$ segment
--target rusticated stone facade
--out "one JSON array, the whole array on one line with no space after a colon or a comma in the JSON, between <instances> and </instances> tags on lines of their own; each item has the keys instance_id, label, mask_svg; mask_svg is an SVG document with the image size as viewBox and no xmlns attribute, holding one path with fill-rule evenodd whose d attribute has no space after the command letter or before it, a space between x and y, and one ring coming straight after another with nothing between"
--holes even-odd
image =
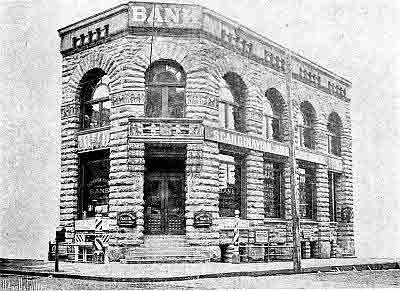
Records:
<instances>
[{"instance_id":1,"label":"rusticated stone facade","mask_svg":"<svg viewBox=\"0 0 400 291\"><path fill-rule=\"evenodd\" d=\"M175 169L183 184L182 192L184 203L177 208L177 213L184 212L173 226L167 223L162 233L175 233L167 227L176 227L183 218L183 233L189 246L201 246L211 251L214 259L218 259L232 240L233 216L223 217L222 204L227 195L239 195L241 216L246 243L257 246L256 231L269 231L270 244L292 245L292 221L290 183L296 182L304 195L300 203L304 210L301 225L303 258L354 255L351 123L350 100L350 82L264 38L205 8L193 5L158 4L130 2L59 30L62 56L61 165L60 225L66 227L68 242L76 242L77 225L98 213L92 194L108 192L106 210L100 214L108 221L108 255L111 260L124 259L130 251L144 244L149 230L148 226L154 210L153 197L172 197L169 182L176 178L153 179L155 168L182 159L183 165ZM184 77L184 116L148 116L150 84L148 75L153 65L164 62L169 66L176 66ZM84 111L97 102L93 99L87 102L83 92L89 75L97 70L108 77L108 98L100 102L104 108L108 99L111 103L107 124L87 128L83 126ZM288 158L289 126L287 85L291 87L296 129L296 155L298 162L298 181L290 181ZM229 115L229 101L227 111L221 115L223 82L228 83L232 96L239 93L242 103L237 110L243 118L242 130L224 127L220 118L238 118L237 113ZM106 155L108 182L106 190L88 182L85 167L90 169L97 151ZM329 140L330 117L332 112L340 118L339 142ZM221 176L223 154L232 157L228 170L235 166L235 171ZM119 215L130 212L135 218L134 224L128 226L120 224ZM205 213L210 220L208 225L200 227L196 224L197 213ZM147 187L148 181L160 181L160 196ZM163 158L150 149L156 144L168 153ZM170 177L172 167L157 173L164 177ZM332 144L340 147L340 153L331 154ZM183 148L184 154L178 157L173 152L178 148ZM236 180L233 187L229 181L221 182L221 178ZM273 114L276 120L269 126L267 121ZM242 84L236 90L229 82L234 79L234 84ZM273 89L273 97L267 98L268 89ZM159 209L169 222L169 213ZM265 113L267 105L272 107L272 113ZM240 157L241 161L239 173L236 162ZM292 74L291 81L287 78L286 74ZM273 168L276 174L267 174ZM289 65L287 55L292 54Z\"/></svg>"}]
</instances>

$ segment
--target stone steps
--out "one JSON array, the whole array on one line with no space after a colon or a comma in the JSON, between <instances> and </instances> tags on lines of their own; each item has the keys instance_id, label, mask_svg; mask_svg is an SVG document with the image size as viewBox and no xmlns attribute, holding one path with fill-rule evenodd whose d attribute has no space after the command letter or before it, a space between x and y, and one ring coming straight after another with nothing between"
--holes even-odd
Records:
<instances>
[{"instance_id":1,"label":"stone steps","mask_svg":"<svg viewBox=\"0 0 400 291\"><path fill-rule=\"evenodd\" d=\"M193 263L206 262L210 260L210 254L208 250L202 247L197 247L189 246L184 236L164 235L166 236L145 236L143 245L134 249L130 250L125 259L120 261L121 263L132 264L161 263Z\"/></svg>"}]
</instances>

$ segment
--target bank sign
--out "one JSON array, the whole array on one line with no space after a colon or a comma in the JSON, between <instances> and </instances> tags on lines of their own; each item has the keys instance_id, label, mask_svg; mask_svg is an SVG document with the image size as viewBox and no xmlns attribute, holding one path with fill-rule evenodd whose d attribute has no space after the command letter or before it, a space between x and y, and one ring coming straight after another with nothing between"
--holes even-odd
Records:
<instances>
[{"instance_id":1,"label":"bank sign","mask_svg":"<svg viewBox=\"0 0 400 291\"><path fill-rule=\"evenodd\" d=\"M187 28L196 29L201 28L201 22L202 18L201 7L192 5L182 5L159 3L147 3L133 2L129 4L129 25L136 27L152 27L154 23L154 27L179 28Z\"/></svg>"}]
</instances>

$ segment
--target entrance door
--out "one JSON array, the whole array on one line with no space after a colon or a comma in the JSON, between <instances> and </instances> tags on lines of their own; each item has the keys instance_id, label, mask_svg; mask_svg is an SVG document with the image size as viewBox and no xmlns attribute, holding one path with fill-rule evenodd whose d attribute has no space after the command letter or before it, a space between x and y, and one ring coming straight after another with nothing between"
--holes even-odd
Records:
<instances>
[{"instance_id":1,"label":"entrance door","mask_svg":"<svg viewBox=\"0 0 400 291\"><path fill-rule=\"evenodd\" d=\"M184 174L171 174L161 173L159 174L150 174L146 175L144 191L145 208L144 209L145 231L146 234L185 234L185 216Z\"/></svg>"}]
</instances>

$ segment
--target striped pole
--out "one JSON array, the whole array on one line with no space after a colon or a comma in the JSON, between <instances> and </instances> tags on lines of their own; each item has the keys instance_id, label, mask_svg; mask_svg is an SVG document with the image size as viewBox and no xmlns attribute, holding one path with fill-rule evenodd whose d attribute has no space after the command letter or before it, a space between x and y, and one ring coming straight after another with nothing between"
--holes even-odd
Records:
<instances>
[{"instance_id":1,"label":"striped pole","mask_svg":"<svg viewBox=\"0 0 400 291\"><path fill-rule=\"evenodd\" d=\"M235 210L235 220L233 234L233 246L232 263L238 263L240 262L239 251L239 216L240 212L239 210Z\"/></svg>"}]
</instances>

